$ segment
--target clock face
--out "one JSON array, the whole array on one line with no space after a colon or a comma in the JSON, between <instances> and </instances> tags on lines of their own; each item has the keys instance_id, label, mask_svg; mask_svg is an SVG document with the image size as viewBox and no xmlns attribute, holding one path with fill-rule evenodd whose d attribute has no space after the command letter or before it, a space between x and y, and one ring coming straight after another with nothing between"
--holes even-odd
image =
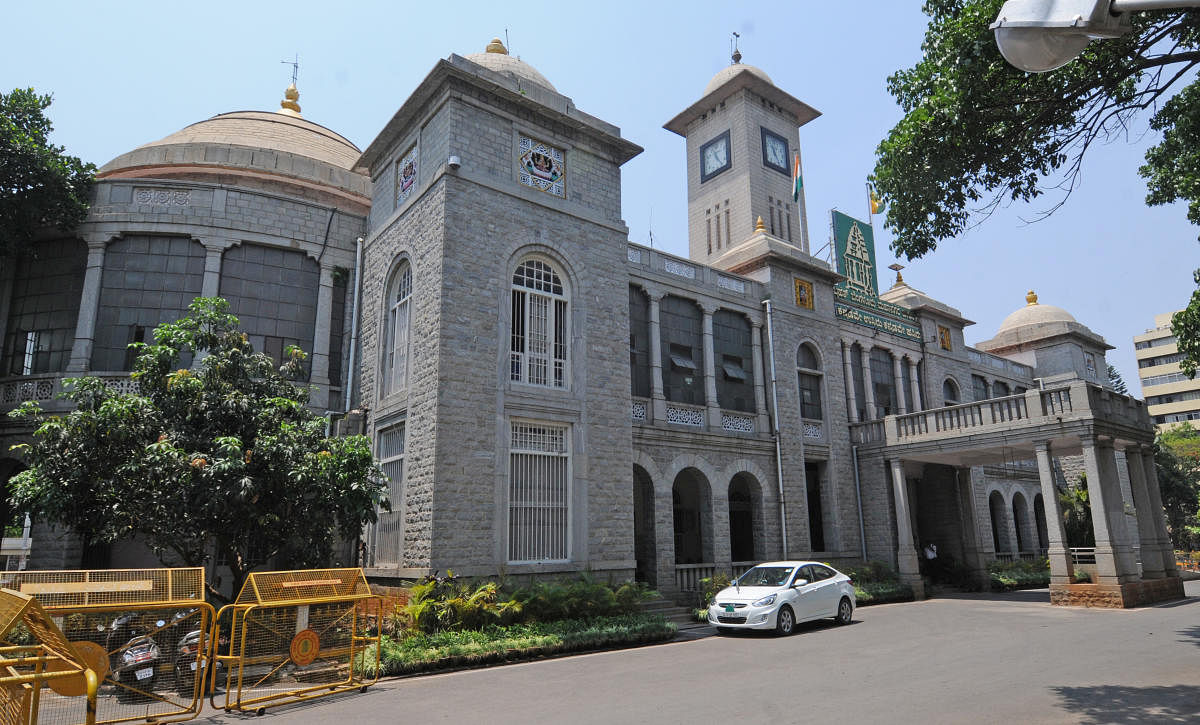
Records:
<instances>
[{"instance_id":1,"label":"clock face","mask_svg":"<svg viewBox=\"0 0 1200 725\"><path fill-rule=\"evenodd\" d=\"M705 181L730 167L730 147L729 132L727 131L702 146L700 151L701 173L701 182Z\"/></svg>"},{"instance_id":2,"label":"clock face","mask_svg":"<svg viewBox=\"0 0 1200 725\"><path fill-rule=\"evenodd\" d=\"M786 139L763 128L762 130L763 158L764 165L789 175L791 171L788 156L788 145Z\"/></svg>"}]
</instances>

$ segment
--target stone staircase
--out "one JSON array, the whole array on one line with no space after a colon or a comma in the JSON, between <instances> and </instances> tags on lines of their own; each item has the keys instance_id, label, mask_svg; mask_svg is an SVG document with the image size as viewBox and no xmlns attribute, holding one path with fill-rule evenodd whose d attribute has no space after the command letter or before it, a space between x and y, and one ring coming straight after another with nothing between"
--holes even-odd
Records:
<instances>
[{"instance_id":1,"label":"stone staircase","mask_svg":"<svg viewBox=\"0 0 1200 725\"><path fill-rule=\"evenodd\" d=\"M670 600L661 597L642 604L642 610L647 613L662 615L667 621L675 623L681 636L695 636L713 632L712 626L700 621L695 618L694 609L678 605Z\"/></svg>"}]
</instances>

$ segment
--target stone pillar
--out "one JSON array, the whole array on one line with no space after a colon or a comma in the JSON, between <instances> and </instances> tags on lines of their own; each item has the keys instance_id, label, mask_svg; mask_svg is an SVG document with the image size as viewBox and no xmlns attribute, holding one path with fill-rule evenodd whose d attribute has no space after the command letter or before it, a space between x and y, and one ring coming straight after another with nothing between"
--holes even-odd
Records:
<instances>
[{"instance_id":1,"label":"stone pillar","mask_svg":"<svg viewBox=\"0 0 1200 725\"><path fill-rule=\"evenodd\" d=\"M231 245L228 244L201 240L206 252L204 275L201 294L205 297L218 297L220 292L220 278L223 252Z\"/></svg>"},{"instance_id":2,"label":"stone pillar","mask_svg":"<svg viewBox=\"0 0 1200 725\"><path fill-rule=\"evenodd\" d=\"M752 363L753 367L754 381L755 404L757 413L756 431L761 434L771 432L767 412L765 389L764 381L767 374L767 369L764 365L761 340L763 323L751 320Z\"/></svg>"},{"instance_id":3,"label":"stone pillar","mask_svg":"<svg viewBox=\"0 0 1200 725\"><path fill-rule=\"evenodd\" d=\"M649 308L650 360L651 386L651 409L652 421L661 422L665 420L666 412L663 378L660 323L660 296L648 292ZM675 576L672 570L671 577Z\"/></svg>"},{"instance_id":4,"label":"stone pillar","mask_svg":"<svg viewBox=\"0 0 1200 725\"><path fill-rule=\"evenodd\" d=\"M893 482L893 490L897 535L897 567L901 581L911 584L918 598L924 598L923 585L919 569L918 554L914 544L910 514L910 507L904 470L903 461L899 459L892 459L890 463Z\"/></svg>"},{"instance_id":5,"label":"stone pillar","mask_svg":"<svg viewBox=\"0 0 1200 725\"><path fill-rule=\"evenodd\" d=\"M1130 487L1137 520L1137 530L1140 547L1142 567L1142 578L1147 579L1157 579L1165 576L1158 532L1153 518L1154 512L1150 503L1141 451L1139 446L1131 446L1124 451L1129 475Z\"/></svg>"},{"instance_id":6,"label":"stone pillar","mask_svg":"<svg viewBox=\"0 0 1200 725\"><path fill-rule=\"evenodd\" d=\"M870 365L870 350L864 347L862 349L862 371L864 382L864 389L866 420L876 420L878 414L874 397L873 386Z\"/></svg>"},{"instance_id":7,"label":"stone pillar","mask_svg":"<svg viewBox=\"0 0 1200 725\"><path fill-rule=\"evenodd\" d=\"M917 412L925 409L923 404L921 391L920 389L918 375L918 367L919 361L910 357L910 365L909 369L910 381L913 397L913 412Z\"/></svg>"},{"instance_id":8,"label":"stone pillar","mask_svg":"<svg viewBox=\"0 0 1200 725\"><path fill-rule=\"evenodd\" d=\"M896 398L898 414L903 415L908 413L907 405L905 400L903 379L902 362L901 356L892 352L894 384L894 397Z\"/></svg>"},{"instance_id":9,"label":"stone pillar","mask_svg":"<svg viewBox=\"0 0 1200 725\"><path fill-rule=\"evenodd\" d=\"M330 343L334 265L321 264L320 272L311 363L310 382L314 387L312 404L322 409L327 407L329 395Z\"/></svg>"},{"instance_id":10,"label":"stone pillar","mask_svg":"<svg viewBox=\"0 0 1200 725\"><path fill-rule=\"evenodd\" d=\"M1127 583L1136 580L1136 567L1129 544L1123 540L1124 521L1119 486L1115 473L1115 463L1110 462L1112 455L1111 441L1101 441L1091 436L1081 436L1083 454L1091 512L1096 543L1096 564L1099 583L1111 585Z\"/></svg>"},{"instance_id":11,"label":"stone pillar","mask_svg":"<svg viewBox=\"0 0 1200 725\"><path fill-rule=\"evenodd\" d=\"M89 371L97 318L105 251L109 236L87 238L88 252L87 263L83 287L80 300L75 338L66 371L76 373Z\"/></svg>"},{"instance_id":12,"label":"stone pillar","mask_svg":"<svg viewBox=\"0 0 1200 725\"><path fill-rule=\"evenodd\" d=\"M1165 517L1152 447L1147 446L1142 449L1142 460L1144 476L1147 490L1147 497L1156 531L1158 546L1162 559L1162 568L1166 577L1178 577L1179 573L1175 562L1173 545L1166 527Z\"/></svg>"},{"instance_id":13,"label":"stone pillar","mask_svg":"<svg viewBox=\"0 0 1200 725\"><path fill-rule=\"evenodd\" d=\"M1062 586L1072 583L1073 565L1063 529L1061 506L1057 495L1051 457L1051 448L1049 442L1036 442L1034 448L1039 474L1047 532L1048 556L1050 564L1051 586Z\"/></svg>"},{"instance_id":14,"label":"stone pillar","mask_svg":"<svg viewBox=\"0 0 1200 725\"><path fill-rule=\"evenodd\" d=\"M860 422L857 409L857 397L854 384L851 351L852 342L842 338L841 344L844 375L848 401L848 420L852 423Z\"/></svg>"},{"instance_id":15,"label":"stone pillar","mask_svg":"<svg viewBox=\"0 0 1200 725\"><path fill-rule=\"evenodd\" d=\"M702 310L702 336L704 367L705 398L707 411L707 421L709 430L717 431L721 430L721 410L717 395L715 368L713 328L713 310L705 306Z\"/></svg>"}]
</instances>

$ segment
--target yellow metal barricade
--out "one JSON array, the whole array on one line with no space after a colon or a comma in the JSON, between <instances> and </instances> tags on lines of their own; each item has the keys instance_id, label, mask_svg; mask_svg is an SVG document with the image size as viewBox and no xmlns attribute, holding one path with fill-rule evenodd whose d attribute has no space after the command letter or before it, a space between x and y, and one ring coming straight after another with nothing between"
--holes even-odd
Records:
<instances>
[{"instance_id":1,"label":"yellow metal barricade","mask_svg":"<svg viewBox=\"0 0 1200 725\"><path fill-rule=\"evenodd\" d=\"M213 635L218 677L217 686L225 691L213 695L213 705L229 710L262 712L267 708L368 687L378 676L365 677L364 657L373 660L372 672L378 672L380 634L378 624L379 597L372 595L361 568L251 573L235 603L220 609Z\"/></svg>"},{"instance_id":2,"label":"yellow metal barricade","mask_svg":"<svg viewBox=\"0 0 1200 725\"><path fill-rule=\"evenodd\" d=\"M0 725L26 725L39 722L80 721L92 725L96 722L98 683L97 676L34 598L9 589L0 589L0 639L9 638L18 629L22 638L30 640L28 644L0 646ZM61 697L53 699L42 693L46 686Z\"/></svg>"},{"instance_id":3,"label":"yellow metal barricade","mask_svg":"<svg viewBox=\"0 0 1200 725\"><path fill-rule=\"evenodd\" d=\"M0 573L0 584L36 598L60 629L75 652L98 676L97 723L114 723L136 721L177 722L196 718L202 706L206 671L211 663L211 632L215 611L205 600L204 570L200 568L38 571ZM41 722L68 725L84 722L72 708L76 700L52 687L41 695ZM17 626L0 641L1 645L20 645L29 635Z\"/></svg>"}]
</instances>

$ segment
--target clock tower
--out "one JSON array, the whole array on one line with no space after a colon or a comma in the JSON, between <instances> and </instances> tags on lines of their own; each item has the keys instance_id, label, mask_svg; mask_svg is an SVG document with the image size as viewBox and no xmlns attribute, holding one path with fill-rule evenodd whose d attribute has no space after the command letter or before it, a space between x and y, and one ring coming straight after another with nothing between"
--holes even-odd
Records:
<instances>
[{"instance_id":1,"label":"clock tower","mask_svg":"<svg viewBox=\"0 0 1200 725\"><path fill-rule=\"evenodd\" d=\"M735 51L732 64L718 72L706 86L702 97L663 127L686 138L687 157L689 256L693 260L720 267L720 259L755 234L755 221L761 217L766 232L808 254L809 248L803 189L794 197L795 181L800 159L797 128L819 116L819 112L775 86L766 73L756 67L741 63L741 53Z\"/></svg>"}]
</instances>

